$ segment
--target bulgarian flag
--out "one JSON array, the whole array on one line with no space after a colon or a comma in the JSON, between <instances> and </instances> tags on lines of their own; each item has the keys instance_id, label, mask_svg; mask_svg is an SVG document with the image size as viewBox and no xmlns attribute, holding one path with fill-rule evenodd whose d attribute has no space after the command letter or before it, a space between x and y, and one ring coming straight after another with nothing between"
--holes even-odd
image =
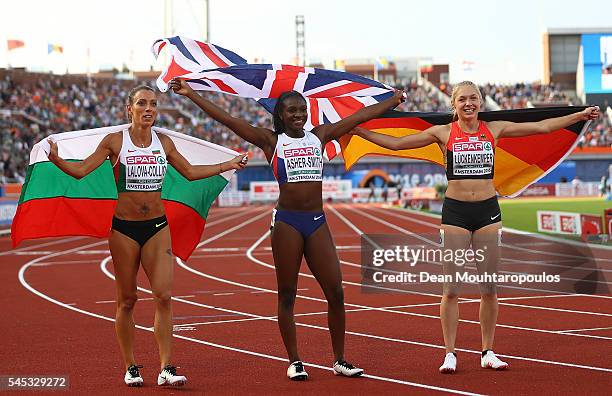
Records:
<instances>
[{"instance_id":1,"label":"bulgarian flag","mask_svg":"<svg viewBox=\"0 0 612 396\"><path fill-rule=\"evenodd\" d=\"M12 225L12 240L14 248L24 240L36 238L81 235L103 238L109 235L118 195L111 163L109 159L87 176L79 180L66 174L48 160L49 144L45 139L35 144L31 152L26 178ZM233 170L201 180L189 181L168 164L161 194L172 237L172 249L174 254L184 260L189 257L199 242L204 228L209 208L231 178ZM57 144L60 157L74 161L81 161L93 153L100 142L107 134L122 131L130 124L55 134L50 136ZM153 131L164 134L171 138L179 152L193 165L215 164L235 158L238 152L186 135L165 129L153 127Z\"/></svg>"},{"instance_id":2,"label":"bulgarian flag","mask_svg":"<svg viewBox=\"0 0 612 396\"><path fill-rule=\"evenodd\" d=\"M518 195L531 184L536 182L550 172L568 156L576 145L580 137L586 130L590 122L583 121L544 135L534 135L523 137L499 139L495 150L495 171L493 181L499 195L513 197ZM434 125L449 124L452 120L452 115L445 113L426 113L390 111L381 117L362 124L361 127L380 133L399 137L418 133ZM376 145L357 136L346 136L341 139L342 151L347 170L362 157L368 155L379 155L394 156L424 160L444 166L444 156L438 144L432 144L423 148L393 151ZM488 121L534 122L549 118L563 116L584 110L585 107L576 106L482 112L479 113L479 120Z\"/></svg>"}]
</instances>

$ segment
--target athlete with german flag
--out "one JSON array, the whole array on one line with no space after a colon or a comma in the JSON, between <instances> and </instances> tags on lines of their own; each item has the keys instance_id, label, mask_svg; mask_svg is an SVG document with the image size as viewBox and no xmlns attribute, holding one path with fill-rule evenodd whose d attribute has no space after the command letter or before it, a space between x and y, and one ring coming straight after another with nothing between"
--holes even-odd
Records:
<instances>
[{"instance_id":1,"label":"athlete with german flag","mask_svg":"<svg viewBox=\"0 0 612 396\"><path fill-rule=\"evenodd\" d=\"M464 81L454 86L451 98L453 116L452 123L431 126L421 132L399 137L373 132L363 128L357 128L351 133L390 150L415 149L437 144L443 154L448 186L443 204L441 232L445 249L476 249L487 247L487 253L484 260L477 264L479 273L495 273L499 259L498 234L501 229L501 214L493 181L495 160L495 148L499 139L550 133L580 122L596 119L599 115L599 107L588 107L581 111L559 117L544 119L536 122L482 121L477 118L483 101L479 88L472 82ZM501 370L507 368L508 364L498 359L492 350L498 311L496 284L481 284L480 320L482 332L482 348L481 367ZM440 311L446 354L443 365L439 368L441 373L455 373L457 362L455 343L459 316L458 309L459 283L445 283ZM453 274L457 269L453 262L444 266L445 274Z\"/></svg>"}]
</instances>

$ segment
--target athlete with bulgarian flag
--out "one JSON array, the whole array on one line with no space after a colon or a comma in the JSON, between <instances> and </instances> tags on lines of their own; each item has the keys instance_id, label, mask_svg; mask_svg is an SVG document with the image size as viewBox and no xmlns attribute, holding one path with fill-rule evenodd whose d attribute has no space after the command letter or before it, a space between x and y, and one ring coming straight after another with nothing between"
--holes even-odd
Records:
<instances>
[{"instance_id":1,"label":"athlete with bulgarian flag","mask_svg":"<svg viewBox=\"0 0 612 396\"><path fill-rule=\"evenodd\" d=\"M78 179L85 177L109 159L113 166L118 194L109 241L114 267L117 289L116 332L126 369L124 380L128 386L142 386L143 382L133 352L134 330L133 308L137 300L137 273L141 264L150 282L156 305L154 331L159 350L161 369L158 379L158 385L180 386L186 383L186 377L176 373L176 367L171 364L172 319L171 294L173 275L173 257L171 247L171 236L161 192L163 182L170 165L187 180L198 180L217 175L232 169L238 170L246 166L247 156L241 154L226 162L209 165L192 165L177 149L172 139L165 135L151 130L157 115L157 98L153 89L147 86L138 86L128 94L127 113L132 125L122 131L106 135L92 154L80 162L67 161L59 157L57 144L49 138L50 150L47 158L65 173Z\"/></svg>"}]
</instances>

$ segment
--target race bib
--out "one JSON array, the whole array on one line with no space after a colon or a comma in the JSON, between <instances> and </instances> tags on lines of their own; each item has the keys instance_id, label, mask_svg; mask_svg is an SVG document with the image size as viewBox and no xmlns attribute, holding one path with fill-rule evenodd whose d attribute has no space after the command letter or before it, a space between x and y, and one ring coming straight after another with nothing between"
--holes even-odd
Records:
<instances>
[{"instance_id":1,"label":"race bib","mask_svg":"<svg viewBox=\"0 0 612 396\"><path fill-rule=\"evenodd\" d=\"M453 143L453 174L457 176L488 175L492 173L494 160L494 152L492 143L488 141L469 141L467 142L461 142Z\"/></svg>"},{"instance_id":2,"label":"race bib","mask_svg":"<svg viewBox=\"0 0 612 396\"><path fill-rule=\"evenodd\" d=\"M312 181L322 181L322 171L323 163L320 148L315 146L305 146L307 147L285 148L283 151L287 177L287 182Z\"/></svg>"},{"instance_id":3,"label":"race bib","mask_svg":"<svg viewBox=\"0 0 612 396\"><path fill-rule=\"evenodd\" d=\"M167 165L165 158L161 155L135 155L133 156L126 156L126 167L125 172L126 190L139 191L155 191L161 189L164 177L166 173Z\"/></svg>"}]
</instances>

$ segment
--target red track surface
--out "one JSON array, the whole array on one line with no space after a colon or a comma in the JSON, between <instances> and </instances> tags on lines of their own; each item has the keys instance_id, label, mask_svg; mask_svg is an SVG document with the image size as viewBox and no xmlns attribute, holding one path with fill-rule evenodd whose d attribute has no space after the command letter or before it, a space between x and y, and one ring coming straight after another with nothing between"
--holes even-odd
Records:
<instances>
[{"instance_id":1,"label":"red track surface","mask_svg":"<svg viewBox=\"0 0 612 396\"><path fill-rule=\"evenodd\" d=\"M461 305L461 320L458 332L458 372L454 375L440 375L438 369L444 354L439 318L439 296L361 292L360 275L358 248L360 240L357 230L369 233L402 233L401 229L422 234L435 234L437 219L400 211L375 207L338 205L327 208L327 216L343 265L347 316L346 359L366 369L367 378L352 379L336 377L328 370L333 358L326 321L324 295L304 264L299 281L299 296L296 307L300 353L311 376L307 382L294 383L285 378L285 353L274 317L276 310L275 278L267 234L270 208L215 209L211 213L201 246L188 262L176 265L174 287L175 344L174 361L190 382L183 389L158 389L155 383L159 363L152 331L154 309L146 279L141 273L135 318L137 325L136 353L145 381L144 389L127 389L123 383L123 367L114 334L115 289L106 241L82 237L29 241L11 252L9 237L0 237L0 274L5 284L0 299L3 309L0 330L5 337L0 353L5 363L0 375L70 375L70 393L194 393L225 394L248 393L338 393L367 394L388 392L418 394L461 392L484 394L601 394L612 388L612 296L572 296L516 298L501 301L495 349L511 367L502 373L479 367L480 333L477 302L464 299ZM599 269L612 269L612 251L594 249Z\"/></svg>"}]
</instances>

